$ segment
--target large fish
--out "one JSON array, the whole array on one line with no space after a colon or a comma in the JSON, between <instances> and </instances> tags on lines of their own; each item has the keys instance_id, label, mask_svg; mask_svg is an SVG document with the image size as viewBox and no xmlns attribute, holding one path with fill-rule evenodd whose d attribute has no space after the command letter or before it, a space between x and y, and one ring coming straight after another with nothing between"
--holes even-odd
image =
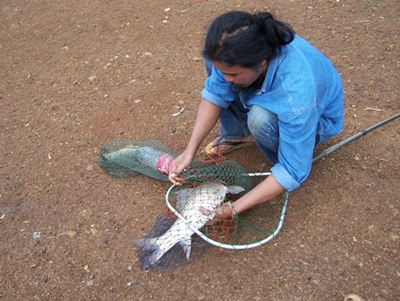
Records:
<instances>
[{"instance_id":1,"label":"large fish","mask_svg":"<svg viewBox=\"0 0 400 301\"><path fill-rule=\"evenodd\" d=\"M188 260L190 256L191 246L191 236L195 233L186 224L190 224L192 228L199 229L203 227L207 222L214 218L216 208L220 206L224 200L227 193L237 194L245 190L241 187L237 186L226 186L222 184L214 182L206 182L194 188L189 188L183 189L177 192L177 209L184 218L186 219L187 223L178 218L167 232L161 236L153 238L135 240L134 244L140 248L146 250L149 254L145 268L155 263L169 250L177 243L181 245ZM205 215L201 211L210 212L210 214Z\"/></svg>"}]
</instances>

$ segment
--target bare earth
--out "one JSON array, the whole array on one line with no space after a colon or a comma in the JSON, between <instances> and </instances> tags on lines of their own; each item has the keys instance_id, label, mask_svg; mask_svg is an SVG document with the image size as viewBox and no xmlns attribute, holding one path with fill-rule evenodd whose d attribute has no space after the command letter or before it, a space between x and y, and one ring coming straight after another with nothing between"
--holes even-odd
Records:
<instances>
[{"instance_id":1,"label":"bare earth","mask_svg":"<svg viewBox=\"0 0 400 301\"><path fill-rule=\"evenodd\" d=\"M345 90L346 113L343 133L317 149L320 151L400 111L399 86L400 62L400 0L240 1L201 0L143 1L45 0L29 1L3 0L0 6L0 137L2 161L0 165L0 300L342 300L348 293L356 293L367 301L400 300L400 156L400 118L341 148L315 164L309 180L291 195L283 231L271 242L261 247L241 252L211 248L192 264L170 271L140 270L132 239L145 236L156 218L165 209L164 196L169 184L142 176L120 180L109 177L98 167L97 158L101 146L108 141L123 138L141 141L155 139L178 151L183 150L191 131L205 75L201 57L202 42L208 25L218 14L235 9L254 11L268 9L278 18L291 24L295 30L327 55L342 74ZM251 171L268 171L270 166L256 147L236 151L228 156ZM218 131L217 127L207 140L214 138ZM171 116L183 108L183 114Z\"/></svg>"}]
</instances>

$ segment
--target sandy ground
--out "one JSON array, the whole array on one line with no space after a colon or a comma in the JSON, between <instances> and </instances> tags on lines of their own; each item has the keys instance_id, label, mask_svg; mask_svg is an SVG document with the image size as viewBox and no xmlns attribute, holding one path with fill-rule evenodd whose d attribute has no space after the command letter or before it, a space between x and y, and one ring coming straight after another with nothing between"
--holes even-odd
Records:
<instances>
[{"instance_id":1,"label":"sandy ground","mask_svg":"<svg viewBox=\"0 0 400 301\"><path fill-rule=\"evenodd\" d=\"M342 75L345 91L346 114L343 133L321 146L320 151L400 111L399 88L400 56L400 1L237 1L75 1L27 1L5 0L0 5L0 137L2 161L0 165L0 300L342 300L348 293L356 293L366 301L400 300L400 233L399 164L400 120L395 120L356 140L316 163L309 179L301 188L291 194L283 231L271 242L261 247L239 252L214 247L189 265L169 271L141 270L132 240L144 236L150 229L156 217L165 210L164 195L170 184L142 176L126 179L112 179L98 167L97 158L102 144L115 139L158 140L176 151L183 149L190 135L205 75L201 57L202 42L208 25L218 14L235 9L254 11L268 9L278 18L291 24L297 32L325 53L334 63ZM236 151L228 156L251 171L267 171L270 166L256 147ZM182 108L183 114L173 117ZM208 140L217 134L217 127Z\"/></svg>"}]
</instances>

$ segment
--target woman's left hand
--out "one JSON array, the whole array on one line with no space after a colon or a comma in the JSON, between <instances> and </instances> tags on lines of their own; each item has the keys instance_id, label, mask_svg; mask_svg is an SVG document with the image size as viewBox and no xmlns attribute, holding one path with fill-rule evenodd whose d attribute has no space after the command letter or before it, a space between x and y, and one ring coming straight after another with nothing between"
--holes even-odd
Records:
<instances>
[{"instance_id":1,"label":"woman's left hand","mask_svg":"<svg viewBox=\"0 0 400 301\"><path fill-rule=\"evenodd\" d=\"M219 207L212 211L210 211L203 207L201 209L202 214L207 215L215 214L212 220L211 220L206 224L211 225L219 221L222 221L232 217L235 218L236 214L234 208L234 204L229 202L222 203Z\"/></svg>"}]
</instances>

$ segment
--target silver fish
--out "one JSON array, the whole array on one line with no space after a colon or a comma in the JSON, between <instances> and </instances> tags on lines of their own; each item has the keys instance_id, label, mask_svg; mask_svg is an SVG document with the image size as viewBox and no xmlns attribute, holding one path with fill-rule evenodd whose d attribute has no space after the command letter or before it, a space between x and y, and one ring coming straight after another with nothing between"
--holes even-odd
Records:
<instances>
[{"instance_id":1,"label":"silver fish","mask_svg":"<svg viewBox=\"0 0 400 301\"><path fill-rule=\"evenodd\" d=\"M135 159L141 164L149 167L157 171L157 163L159 158L164 154L164 152L151 147L145 146L136 146L130 145L126 147L115 151L106 152L102 153L103 159L109 161L117 162L120 160Z\"/></svg>"},{"instance_id":2,"label":"silver fish","mask_svg":"<svg viewBox=\"0 0 400 301\"><path fill-rule=\"evenodd\" d=\"M215 209L221 205L224 200L227 193L237 194L245 190L239 186L226 186L222 184L214 182L206 182L194 188L189 188L183 189L177 192L177 208L182 208L180 214L186 219L187 223L178 218L167 232L161 236L148 239L139 239L134 241L135 245L144 250L148 251L150 255L147 259L147 264L144 268L154 264L169 250L176 244L179 243L183 249L187 259L189 259L191 250L191 237L195 232L189 228L187 224L190 224L193 229L201 229L206 223L214 218L215 214ZM205 212L211 212L207 215L202 213L202 207Z\"/></svg>"}]
</instances>

